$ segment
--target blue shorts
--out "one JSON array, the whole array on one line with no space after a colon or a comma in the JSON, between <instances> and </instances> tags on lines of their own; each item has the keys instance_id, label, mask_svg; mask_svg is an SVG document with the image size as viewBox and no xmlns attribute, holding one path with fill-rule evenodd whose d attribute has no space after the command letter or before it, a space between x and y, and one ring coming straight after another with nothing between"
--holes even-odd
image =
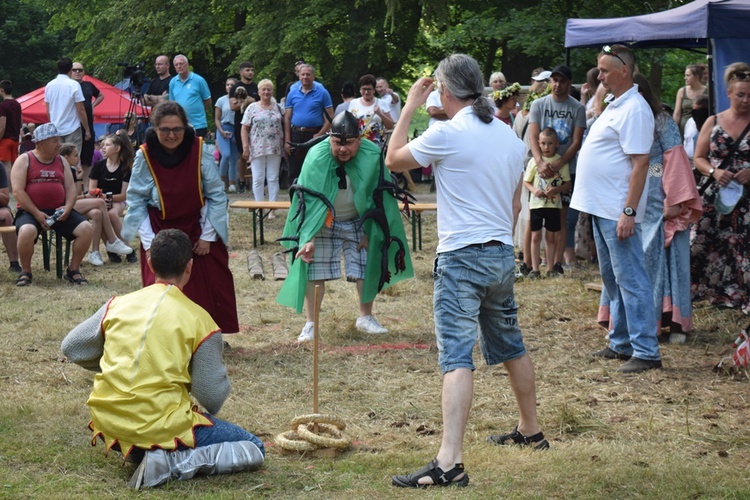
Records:
<instances>
[{"instance_id":1,"label":"blue shorts","mask_svg":"<svg viewBox=\"0 0 750 500\"><path fill-rule=\"evenodd\" d=\"M356 229L360 221L359 216L355 218L343 221L334 220L330 229L323 225L315 238L314 262L308 265L308 280L332 280L341 278L341 255L343 250L344 261L347 280L352 281L364 279L367 259L367 250L356 251L359 243L364 235L364 228Z\"/></svg>"},{"instance_id":2,"label":"blue shorts","mask_svg":"<svg viewBox=\"0 0 750 500\"><path fill-rule=\"evenodd\" d=\"M517 305L514 298L515 264L513 246L503 244L499 246L471 246L437 255L434 267L434 317L440 367L443 374L459 368L475 369L472 353L478 334L481 340L481 350L487 364L494 365L522 357L526 352L517 318Z\"/></svg>"}]
</instances>

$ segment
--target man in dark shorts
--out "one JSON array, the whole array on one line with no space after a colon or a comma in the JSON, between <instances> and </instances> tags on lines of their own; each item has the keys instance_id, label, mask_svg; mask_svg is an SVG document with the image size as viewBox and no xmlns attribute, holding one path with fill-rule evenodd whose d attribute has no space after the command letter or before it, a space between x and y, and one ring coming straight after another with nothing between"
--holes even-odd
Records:
<instances>
[{"instance_id":1,"label":"man in dark shorts","mask_svg":"<svg viewBox=\"0 0 750 500\"><path fill-rule=\"evenodd\" d=\"M51 228L46 221L59 208L65 210L52 225L56 231L67 239L75 239L69 266L65 274L65 279L77 285L89 284L80 273L80 264L90 245L92 237L92 227L85 218L73 209L77 196L74 179L68 163L60 156L61 142L59 133L53 124L47 123L36 128L33 137L35 149L26 154L19 156L12 168L12 181L14 188L14 194L18 202L18 209L15 224L18 237L18 251L22 272L14 283L18 286L26 286L32 283L31 262L35 243L41 231Z\"/></svg>"}]
</instances>

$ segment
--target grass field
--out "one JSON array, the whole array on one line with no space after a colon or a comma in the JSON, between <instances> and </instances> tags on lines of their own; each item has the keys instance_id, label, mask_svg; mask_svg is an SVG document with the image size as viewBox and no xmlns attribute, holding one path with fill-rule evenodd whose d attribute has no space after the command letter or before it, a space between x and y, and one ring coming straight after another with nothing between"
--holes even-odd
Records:
<instances>
[{"instance_id":1,"label":"grass field","mask_svg":"<svg viewBox=\"0 0 750 500\"><path fill-rule=\"evenodd\" d=\"M665 369L629 376L616 373L619 361L592 360L587 353L605 346L604 332L595 322L599 294L585 289L584 283L597 280L596 268L585 266L564 277L517 283L516 294L525 341L536 367L540 423L553 448L545 452L501 448L485 443L487 434L511 431L518 415L503 367L486 367L477 352L474 402L466 437L464 459L471 482L467 489L404 491L390 486L390 475L412 472L434 457L440 444L440 378L433 332L431 267L436 243L434 214L425 214L425 250L413 254L416 277L393 287L377 299L374 312L391 333L375 337L357 333L353 325L357 315L355 285L341 281L330 283L321 314L320 411L341 416L354 443L350 450L335 459L280 455L273 436L287 429L292 418L312 411L312 352L295 344L305 318L274 303L281 283L271 280L271 255L279 248L272 243L259 248L269 280L250 280L246 259L252 247L251 217L247 212L231 212L231 254L242 333L225 337L233 348L224 355L234 387L219 416L255 432L267 443L267 460L261 471L178 482L137 495L145 497L266 498L680 498L750 498L747 465L750 455L748 377L723 378L710 371L748 319L736 312L695 304L695 330L685 345L662 345ZM136 495L125 487L133 469L112 453L105 458L101 444L91 448L86 401L94 375L63 359L59 343L71 328L94 312L109 297L139 288L139 267L127 264L82 267L91 287L74 287L41 270L40 246L36 247L33 286L16 289L8 272L0 285L3 305L0 314L0 498L106 498ZM284 218L267 221L267 242L280 235Z\"/></svg>"}]
</instances>

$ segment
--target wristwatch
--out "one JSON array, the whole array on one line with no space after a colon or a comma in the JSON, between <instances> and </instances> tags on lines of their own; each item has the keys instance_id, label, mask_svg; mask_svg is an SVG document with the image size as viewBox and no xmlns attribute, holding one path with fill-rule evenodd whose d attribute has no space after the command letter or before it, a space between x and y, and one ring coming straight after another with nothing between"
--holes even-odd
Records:
<instances>
[{"instance_id":1,"label":"wristwatch","mask_svg":"<svg viewBox=\"0 0 750 500\"><path fill-rule=\"evenodd\" d=\"M712 176L715 171L715 168L711 167L708 172L708 176Z\"/></svg>"},{"instance_id":2,"label":"wristwatch","mask_svg":"<svg viewBox=\"0 0 750 500\"><path fill-rule=\"evenodd\" d=\"M634 216L636 215L636 211L631 207L630 208L629 206L624 208L623 213L627 216Z\"/></svg>"}]
</instances>

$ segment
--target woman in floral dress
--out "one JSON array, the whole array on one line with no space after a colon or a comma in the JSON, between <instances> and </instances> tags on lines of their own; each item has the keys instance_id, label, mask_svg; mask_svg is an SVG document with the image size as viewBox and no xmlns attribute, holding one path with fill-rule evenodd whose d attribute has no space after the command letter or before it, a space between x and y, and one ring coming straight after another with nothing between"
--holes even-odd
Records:
<instances>
[{"instance_id":1,"label":"woman in floral dress","mask_svg":"<svg viewBox=\"0 0 750 500\"><path fill-rule=\"evenodd\" d=\"M708 118L701 130L694 155L694 166L705 176L711 176L711 183L705 192L703 200L704 213L696 228L692 239L691 252L692 293L694 300L707 300L715 305L737 309L750 316L750 219L750 134L740 137L750 121L750 65L743 63L735 63L727 67L725 78L730 105L729 109ZM733 210L727 214L718 213L716 203L720 190L733 185L742 189L742 195ZM728 162L721 164L739 139L739 146Z\"/></svg>"},{"instance_id":2,"label":"woman in floral dress","mask_svg":"<svg viewBox=\"0 0 750 500\"><path fill-rule=\"evenodd\" d=\"M256 201L262 201L264 197L264 187L266 180L268 184L269 200L276 201L279 189L279 175L284 142L283 125L283 112L273 97L274 87L270 79L264 79L259 82L258 89L260 100L248 106L244 113L242 121L242 132L243 156L251 164L253 193ZM273 219L276 215L272 211L268 217Z\"/></svg>"}]
</instances>

